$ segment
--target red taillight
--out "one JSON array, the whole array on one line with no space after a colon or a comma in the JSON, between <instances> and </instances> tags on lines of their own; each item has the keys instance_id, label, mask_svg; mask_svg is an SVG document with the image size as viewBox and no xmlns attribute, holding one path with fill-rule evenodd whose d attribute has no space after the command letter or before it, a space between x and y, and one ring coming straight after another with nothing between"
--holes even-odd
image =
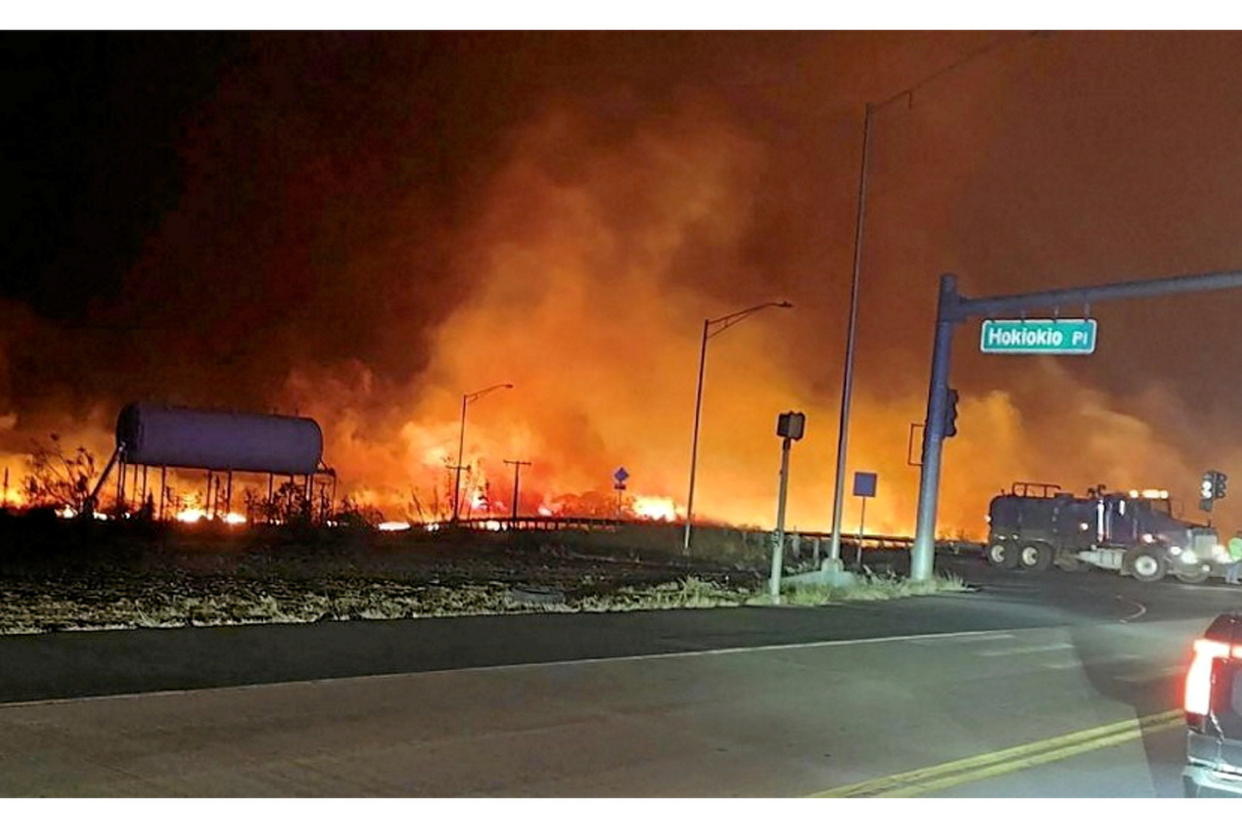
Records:
<instances>
[{"instance_id":1,"label":"red taillight","mask_svg":"<svg viewBox=\"0 0 1242 828\"><path fill-rule=\"evenodd\" d=\"M1184 706L1186 713L1204 716L1208 714L1210 706L1212 666L1215 658L1223 658L1230 655L1230 648L1226 643L1205 639L1194 641L1194 657L1188 672L1185 685Z\"/></svg>"}]
</instances>

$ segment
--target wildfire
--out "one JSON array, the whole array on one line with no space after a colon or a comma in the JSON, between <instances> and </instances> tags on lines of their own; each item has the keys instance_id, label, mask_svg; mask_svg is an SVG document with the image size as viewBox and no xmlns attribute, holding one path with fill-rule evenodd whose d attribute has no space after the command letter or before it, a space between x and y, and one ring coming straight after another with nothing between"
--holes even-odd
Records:
<instances>
[{"instance_id":1,"label":"wildfire","mask_svg":"<svg viewBox=\"0 0 1242 828\"><path fill-rule=\"evenodd\" d=\"M174 518L179 522L191 524L195 524L208 517L207 512L201 508L191 507L179 511L174 514ZM234 512L230 512L220 517L220 520L226 524L232 526L242 525L248 522L245 516Z\"/></svg>"},{"instance_id":2,"label":"wildfire","mask_svg":"<svg viewBox=\"0 0 1242 828\"><path fill-rule=\"evenodd\" d=\"M673 498L664 497L639 496L634 499L633 510L636 515L645 519L671 522L677 520L678 514Z\"/></svg>"}]
</instances>

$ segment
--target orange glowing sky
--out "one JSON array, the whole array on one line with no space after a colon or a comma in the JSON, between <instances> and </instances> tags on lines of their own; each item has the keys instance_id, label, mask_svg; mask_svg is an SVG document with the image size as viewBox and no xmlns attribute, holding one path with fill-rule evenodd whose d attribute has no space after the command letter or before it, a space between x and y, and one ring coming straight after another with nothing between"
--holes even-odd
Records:
<instances>
[{"instance_id":1,"label":"orange glowing sky","mask_svg":"<svg viewBox=\"0 0 1242 828\"><path fill-rule=\"evenodd\" d=\"M788 525L808 530L828 528L863 107L998 38L993 33L865 33L256 35L244 37L243 58L214 69L209 93L177 116L178 187L111 289L93 294L78 322L125 327L120 334L60 322L32 301L0 299L12 324L0 333L0 459L18 475L28 442L54 430L106 457L117 408L130 398L315 416L345 492L380 506L388 520L414 519L411 498L447 500L445 466L455 460L461 394L506 381L515 385L470 405L465 460L507 512L513 459L524 459L522 510L610 501L613 470L630 470L629 495L685 503L701 320L774 299L796 307L760 313L710 341L695 511L704 519L767 526L774 522L779 454L776 414L804 410L808 436L793 449ZM869 531L909 533L918 471L907 463L907 428L923 418L936 277L957 271L964 293L983 294L1239 267L1242 108L1228 91L1239 35L1070 33L1027 39L1015 42L884 110L875 119L849 468L879 471L879 495L867 510ZM1228 469L1241 452L1233 419L1242 397L1227 368L1242 297L1222 295L1092 308L1101 323L1100 348L1091 359L981 357L973 324L958 333L953 384L962 391L958 435L946 444L940 531L978 535L989 497L1015 479L1170 490L1188 508L1205 467ZM844 526L857 528L857 502L847 497Z\"/></svg>"}]
</instances>

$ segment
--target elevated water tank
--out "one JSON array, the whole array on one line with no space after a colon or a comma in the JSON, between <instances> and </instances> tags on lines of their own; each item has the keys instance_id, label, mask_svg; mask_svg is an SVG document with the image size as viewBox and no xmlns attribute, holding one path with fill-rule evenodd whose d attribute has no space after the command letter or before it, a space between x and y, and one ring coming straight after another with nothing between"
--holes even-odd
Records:
<instances>
[{"instance_id":1,"label":"elevated water tank","mask_svg":"<svg viewBox=\"0 0 1242 828\"><path fill-rule=\"evenodd\" d=\"M123 408L118 418L116 432L117 446L124 445L126 462L140 465L301 475L316 473L322 457L323 441L321 429L313 419L287 416L225 412L161 406L147 403L131 403Z\"/></svg>"}]
</instances>

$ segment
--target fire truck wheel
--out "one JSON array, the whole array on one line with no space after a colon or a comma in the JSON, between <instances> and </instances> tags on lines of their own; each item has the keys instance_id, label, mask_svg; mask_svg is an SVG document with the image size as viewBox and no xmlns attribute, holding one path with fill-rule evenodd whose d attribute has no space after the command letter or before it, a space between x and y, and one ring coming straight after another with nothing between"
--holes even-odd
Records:
<instances>
[{"instance_id":1,"label":"fire truck wheel","mask_svg":"<svg viewBox=\"0 0 1242 828\"><path fill-rule=\"evenodd\" d=\"M1162 552L1158 547L1142 547L1128 552L1125 561L1125 570L1137 580L1144 582L1153 582L1161 580L1165 575L1168 568Z\"/></svg>"},{"instance_id":2,"label":"fire truck wheel","mask_svg":"<svg viewBox=\"0 0 1242 828\"><path fill-rule=\"evenodd\" d=\"M1020 545L1018 559L1022 568L1037 571L1045 571L1051 566L1054 556L1052 548L1043 543L1035 542L1027 542Z\"/></svg>"},{"instance_id":3,"label":"fire truck wheel","mask_svg":"<svg viewBox=\"0 0 1242 828\"><path fill-rule=\"evenodd\" d=\"M999 541L988 546L986 555L989 564L1004 569L1012 569L1018 565L1018 551L1015 545L1009 541Z\"/></svg>"},{"instance_id":4,"label":"fire truck wheel","mask_svg":"<svg viewBox=\"0 0 1242 828\"><path fill-rule=\"evenodd\" d=\"M1193 584L1200 584L1206 581L1210 575L1209 571L1197 567L1196 569L1188 571L1178 571L1174 573L1176 578L1182 583Z\"/></svg>"}]
</instances>

